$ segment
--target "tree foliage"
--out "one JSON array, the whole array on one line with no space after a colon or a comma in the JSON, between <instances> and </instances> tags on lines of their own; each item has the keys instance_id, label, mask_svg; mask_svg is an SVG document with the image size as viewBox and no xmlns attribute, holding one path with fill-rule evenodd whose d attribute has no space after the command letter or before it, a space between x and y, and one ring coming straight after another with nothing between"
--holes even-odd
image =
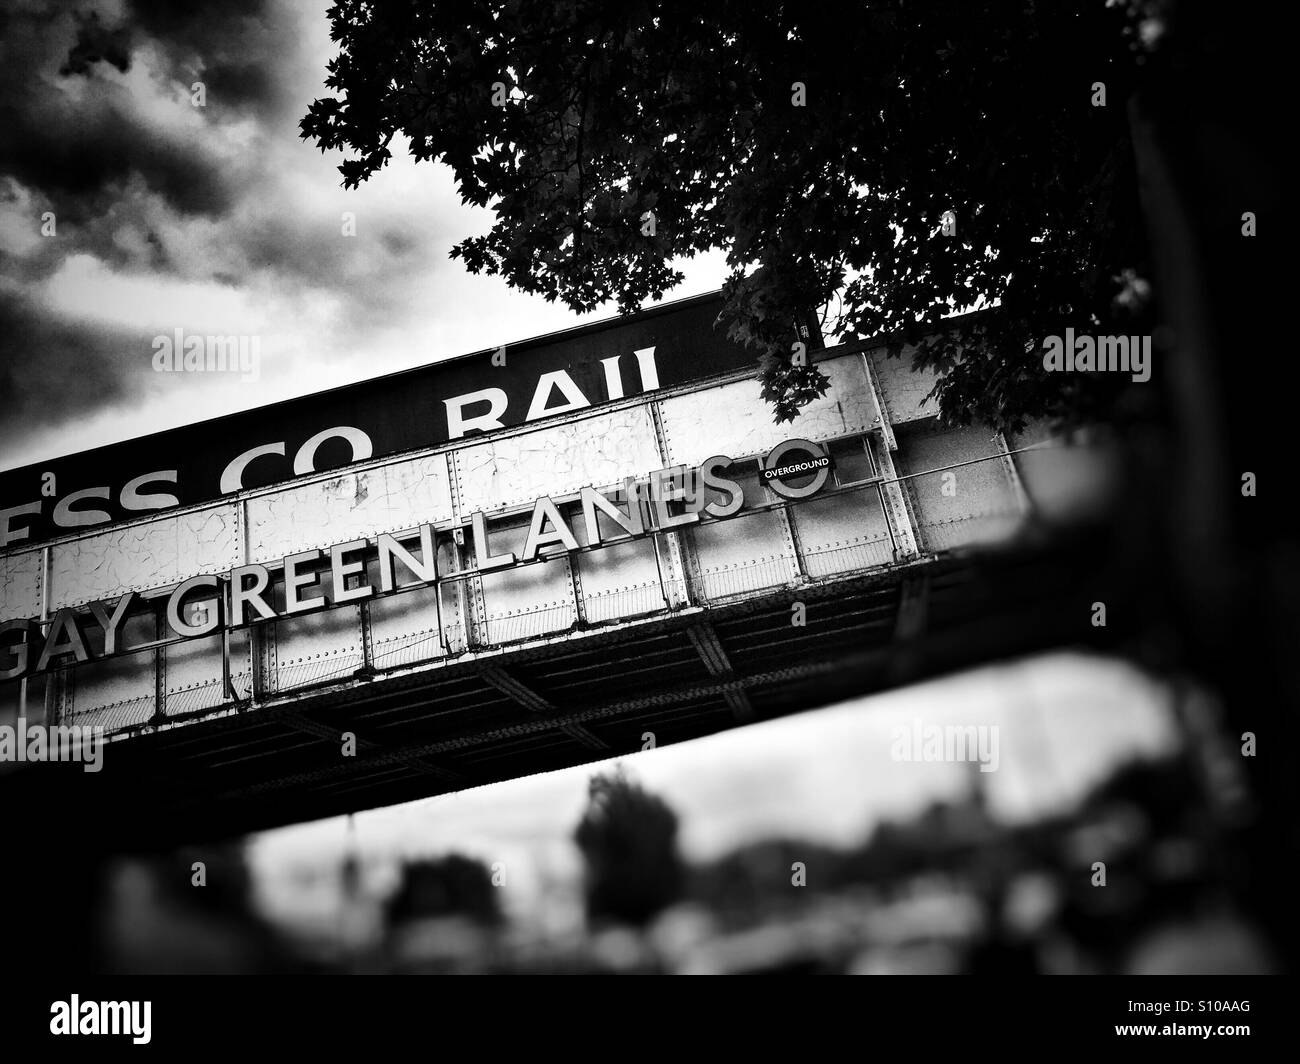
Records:
<instances>
[{"instance_id":1,"label":"tree foliage","mask_svg":"<svg viewBox=\"0 0 1300 1064\"><path fill-rule=\"evenodd\" d=\"M398 888L387 902L386 915L390 925L422 918L462 915L485 925L500 923L499 891L493 886L491 872L481 861L458 854L449 854L437 858L412 860L405 863Z\"/></svg>"},{"instance_id":2,"label":"tree foliage","mask_svg":"<svg viewBox=\"0 0 1300 1064\"><path fill-rule=\"evenodd\" d=\"M574 834L586 862L587 913L595 920L608 919L641 927L681 897L686 871L676 845L678 819L670 807L662 800L626 778L621 772L596 776L589 782L589 804Z\"/></svg>"},{"instance_id":3,"label":"tree foliage","mask_svg":"<svg viewBox=\"0 0 1300 1064\"><path fill-rule=\"evenodd\" d=\"M725 249L730 270L723 318L732 337L754 346L778 420L791 418L828 383L816 367L791 360L791 329L803 311L822 307L830 331L845 338L890 335L893 350L941 372L937 393L947 419L1010 426L1036 414L1089 414L1112 397L1115 375L1046 374L1037 348L1045 334L1127 332L1122 315L1146 266L1125 106L1141 75L1138 0L870 1L852 5L713 0L707 4L652 0L438 0L337 0L329 13L339 53L329 62L328 95L311 104L301 132L324 149L343 149L343 184L353 188L387 164L395 147L451 167L464 201L494 212L491 231L459 241L451 253L473 271L501 275L510 285L585 312L613 299L626 311L669 291L683 276L672 263L715 248ZM935 332L945 316L976 306L998 306L955 331Z\"/></svg>"}]
</instances>

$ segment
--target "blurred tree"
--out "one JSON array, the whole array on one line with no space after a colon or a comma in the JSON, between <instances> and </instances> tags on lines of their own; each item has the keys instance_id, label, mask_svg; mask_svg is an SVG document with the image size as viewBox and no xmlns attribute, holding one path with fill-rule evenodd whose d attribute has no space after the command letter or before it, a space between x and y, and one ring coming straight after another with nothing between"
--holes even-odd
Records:
<instances>
[{"instance_id":1,"label":"blurred tree","mask_svg":"<svg viewBox=\"0 0 1300 1064\"><path fill-rule=\"evenodd\" d=\"M1040 414L1088 416L1111 402L1127 375L1043 373L1040 342L1068 327L1101 334L1140 332L1126 316L1145 310L1147 266L1126 107L1138 79L1152 0L972 4L964 0L873 0L853 7L718 0L705 6L661 0L457 0L431 5L337 1L329 12L337 48L325 83L332 94L312 103L301 123L303 137L348 154L340 166L346 188L357 186L389 162L394 137L418 160L440 160L453 169L463 201L495 213L490 232L461 240L451 251L472 271L500 275L511 285L586 312L611 299L630 311L683 279L672 260L724 248L730 272L723 315L732 337L756 348L767 398L781 421L827 389L824 374L791 358L792 329L806 311L839 302L830 331L847 336L897 335L895 354L911 341L913 363L941 370L937 394L947 419L1011 427ZM933 331L942 318L964 308L997 303L1000 312L966 323L963 335Z\"/></svg>"},{"instance_id":2,"label":"blurred tree","mask_svg":"<svg viewBox=\"0 0 1300 1064\"><path fill-rule=\"evenodd\" d=\"M458 915L467 917L483 925L494 925L500 922L499 893L493 885L489 869L480 861L456 854L451 854L440 858L409 861L404 865L400 885L388 902L386 914L390 926L414 919Z\"/></svg>"},{"instance_id":3,"label":"blurred tree","mask_svg":"<svg viewBox=\"0 0 1300 1064\"><path fill-rule=\"evenodd\" d=\"M794 838L773 838L746 843L715 860L691 869L689 895L727 923L742 926L767 917L784 905L801 905L808 896L834 891L857 881L846 873L849 864L843 851L817 842ZM803 863L807 873L805 889L792 889L793 864Z\"/></svg>"},{"instance_id":4,"label":"blurred tree","mask_svg":"<svg viewBox=\"0 0 1300 1064\"><path fill-rule=\"evenodd\" d=\"M175 850L140 855L116 861L110 889L100 905L104 928L107 970L119 974L262 974L302 970L303 962L289 942L259 909L244 839L185 846Z\"/></svg>"},{"instance_id":5,"label":"blurred tree","mask_svg":"<svg viewBox=\"0 0 1300 1064\"><path fill-rule=\"evenodd\" d=\"M661 799L626 778L620 770L610 775L597 775L589 783L589 804L575 832L575 839L587 864L587 913L592 920L607 919L642 927L681 896L686 873L676 845L678 818L671 808Z\"/></svg>"},{"instance_id":6,"label":"blurred tree","mask_svg":"<svg viewBox=\"0 0 1300 1064\"><path fill-rule=\"evenodd\" d=\"M193 907L241 916L256 914L252 873L248 865L245 840L238 839L210 845L182 847L175 855L164 855L153 860L153 869L160 889L173 899ZM203 887L194 886L194 864L201 861L203 868Z\"/></svg>"}]
</instances>

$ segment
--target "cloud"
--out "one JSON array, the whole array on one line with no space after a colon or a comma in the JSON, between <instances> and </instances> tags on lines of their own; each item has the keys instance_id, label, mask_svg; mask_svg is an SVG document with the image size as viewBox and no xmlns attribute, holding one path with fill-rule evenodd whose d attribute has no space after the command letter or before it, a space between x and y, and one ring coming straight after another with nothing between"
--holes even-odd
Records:
<instances>
[{"instance_id":1,"label":"cloud","mask_svg":"<svg viewBox=\"0 0 1300 1064\"><path fill-rule=\"evenodd\" d=\"M177 95L164 69L176 66L163 41L151 43L129 24L110 28L96 11L83 15L25 8L6 16L1 28L5 41L0 71L0 113L7 134L0 143L0 172L41 194L57 212L77 224L93 218L130 191L134 177L182 214L220 215L233 207L247 175L221 163L220 140L209 136L204 124L182 114L169 124L160 123L142 104L148 95ZM156 61L141 67L141 55Z\"/></svg>"},{"instance_id":2,"label":"cloud","mask_svg":"<svg viewBox=\"0 0 1300 1064\"><path fill-rule=\"evenodd\" d=\"M497 278L471 276L447 258L453 242L491 226L489 214L462 205L447 167L415 163L396 141L390 166L356 190L344 191L337 168L341 156L300 140L298 123L312 100L323 94L327 62L334 53L324 0L84 0L71 11L58 0L11 0L0 12L0 344L0 466L10 466L420 364L576 324L564 307L508 290ZM139 370L151 337L178 328L262 336L263 371L256 387L234 388L180 374L161 381ZM715 286L725 273L720 259L707 281L686 286L681 294ZM194 83L203 83L204 106L194 106Z\"/></svg>"},{"instance_id":3,"label":"cloud","mask_svg":"<svg viewBox=\"0 0 1300 1064\"><path fill-rule=\"evenodd\" d=\"M142 335L191 323L169 298L179 281L215 292L234 289L281 312L286 303L335 304L333 343L317 346L320 357L345 349L349 331L388 322L410 308L421 281L436 265L433 226L409 217L412 207L434 213L433 193L417 189L398 200L376 189L344 194L332 161L298 139L297 123L321 85L330 46L323 5L315 13L288 0L224 0L166 3L156 0L100 1L70 12L57 2L27 3L0 16L0 183L0 323L0 376L8 400L0 410L0 440L87 412L145 401L150 390L129 376ZM114 273L135 293L152 285L155 295L110 308L100 296ZM83 277L85 299L67 299L67 277ZM343 236L343 211L354 214L356 237ZM193 104L193 85L202 82L204 107ZM52 299L48 283L63 278L61 298ZM226 322L230 333L248 332L243 319ZM33 358L43 363L38 378L30 373Z\"/></svg>"},{"instance_id":4,"label":"cloud","mask_svg":"<svg viewBox=\"0 0 1300 1064\"><path fill-rule=\"evenodd\" d=\"M4 413L0 420L0 450L11 444L16 436L60 422L87 409L124 398L131 338L128 330L52 316L36 304L15 293L0 291L0 333L11 356L0 362L0 395L4 395Z\"/></svg>"},{"instance_id":5,"label":"cloud","mask_svg":"<svg viewBox=\"0 0 1300 1064\"><path fill-rule=\"evenodd\" d=\"M101 20L98 12L92 11L86 13L74 12L77 29L76 42L60 70L61 74L86 74L96 62L105 62L125 73L130 67L130 32L126 27L108 28Z\"/></svg>"}]
</instances>

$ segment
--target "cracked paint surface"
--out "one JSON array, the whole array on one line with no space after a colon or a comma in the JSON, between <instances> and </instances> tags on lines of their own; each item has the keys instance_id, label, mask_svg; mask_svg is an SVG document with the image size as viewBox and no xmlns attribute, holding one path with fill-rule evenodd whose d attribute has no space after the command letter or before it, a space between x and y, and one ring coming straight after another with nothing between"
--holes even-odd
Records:
<instances>
[{"instance_id":1,"label":"cracked paint surface","mask_svg":"<svg viewBox=\"0 0 1300 1064\"><path fill-rule=\"evenodd\" d=\"M231 503L115 529L51 547L51 611L134 590L141 591L173 584L192 576L222 572L238 563L240 543L236 508Z\"/></svg>"},{"instance_id":2,"label":"cracked paint surface","mask_svg":"<svg viewBox=\"0 0 1300 1064\"><path fill-rule=\"evenodd\" d=\"M649 408L640 405L456 451L455 458L459 480L462 515L532 502L540 496L572 493L587 485L604 488L621 485L625 477L644 475L661 467Z\"/></svg>"},{"instance_id":3,"label":"cracked paint surface","mask_svg":"<svg viewBox=\"0 0 1300 1064\"><path fill-rule=\"evenodd\" d=\"M972 426L938 431L905 430L899 437L900 473L921 473L983 458L990 460L952 468L948 492L944 492L944 471L911 478L907 483L919 524L932 550L996 541L1009 534L1020 521L1018 505L1007 470L999 457L1001 452L988 429Z\"/></svg>"},{"instance_id":4,"label":"cracked paint surface","mask_svg":"<svg viewBox=\"0 0 1300 1064\"><path fill-rule=\"evenodd\" d=\"M874 410L863 368L857 355L833 359L817 364L831 381L827 394L807 404L793 422L775 424L770 404L763 400L758 380L745 380L714 389L667 398L659 404L672 463L695 465L719 453L734 458L763 454L784 440L799 437L816 441L869 430Z\"/></svg>"},{"instance_id":5,"label":"cracked paint surface","mask_svg":"<svg viewBox=\"0 0 1300 1064\"><path fill-rule=\"evenodd\" d=\"M31 551L24 553L0 557L0 620L37 616L40 610L40 590L39 577L41 558L41 551Z\"/></svg>"},{"instance_id":6,"label":"cracked paint surface","mask_svg":"<svg viewBox=\"0 0 1300 1064\"><path fill-rule=\"evenodd\" d=\"M937 373L932 368L914 372L910 364L914 347L907 344L897 358L890 358L883 347L867 352L892 424L903 423L937 416L939 412L938 402L933 399L922 401L937 381Z\"/></svg>"},{"instance_id":7,"label":"cracked paint surface","mask_svg":"<svg viewBox=\"0 0 1300 1064\"><path fill-rule=\"evenodd\" d=\"M342 475L250 499L248 503L250 562L269 562L297 552L385 532L411 528L424 522L446 521L453 515L445 456L438 453L359 472Z\"/></svg>"}]
</instances>

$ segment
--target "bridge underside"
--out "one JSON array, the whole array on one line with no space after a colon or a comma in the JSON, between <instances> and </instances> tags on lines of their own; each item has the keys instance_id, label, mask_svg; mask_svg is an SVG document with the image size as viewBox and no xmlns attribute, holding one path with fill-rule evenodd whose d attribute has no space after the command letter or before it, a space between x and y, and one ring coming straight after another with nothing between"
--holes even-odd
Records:
<instances>
[{"instance_id":1,"label":"bridge underside","mask_svg":"<svg viewBox=\"0 0 1300 1064\"><path fill-rule=\"evenodd\" d=\"M934 558L820 585L780 589L741 601L469 657L434 670L366 679L295 694L292 699L131 735L107 744L99 774L68 764L22 765L0 777L0 794L9 809L44 809L46 825L65 815L111 850L217 838L431 796L637 752L651 731L658 747L884 690L972 665L1059 646L1100 647L1117 639L1117 627L1093 628L1090 603L1105 598L1114 617L1122 591L1087 544ZM355 755L344 756L343 734L355 734Z\"/></svg>"}]
</instances>

